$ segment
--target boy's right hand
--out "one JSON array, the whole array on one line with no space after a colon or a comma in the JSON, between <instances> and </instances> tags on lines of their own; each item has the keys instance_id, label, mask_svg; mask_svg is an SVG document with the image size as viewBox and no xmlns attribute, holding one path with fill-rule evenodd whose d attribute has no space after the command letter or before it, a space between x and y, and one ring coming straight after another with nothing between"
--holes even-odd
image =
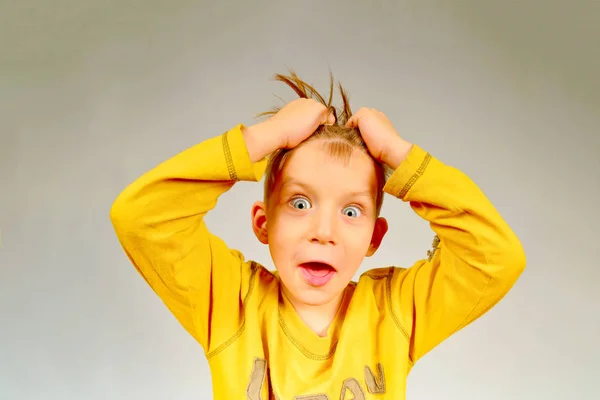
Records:
<instances>
[{"instance_id":1,"label":"boy's right hand","mask_svg":"<svg viewBox=\"0 0 600 400\"><path fill-rule=\"evenodd\" d=\"M271 129L274 129L274 134L279 135L282 141L280 147L289 149L294 148L316 131L320 125L328 124L332 124L336 121L330 110L324 105L316 100L301 98L287 104L276 114L264 123L271 125Z\"/></svg>"},{"instance_id":2,"label":"boy's right hand","mask_svg":"<svg viewBox=\"0 0 600 400\"><path fill-rule=\"evenodd\" d=\"M331 111L323 104L313 99L300 98L287 104L273 116L265 121L247 128L243 132L252 163L258 161L280 148L294 148L316 131L320 125L335 123L335 118Z\"/></svg>"}]
</instances>

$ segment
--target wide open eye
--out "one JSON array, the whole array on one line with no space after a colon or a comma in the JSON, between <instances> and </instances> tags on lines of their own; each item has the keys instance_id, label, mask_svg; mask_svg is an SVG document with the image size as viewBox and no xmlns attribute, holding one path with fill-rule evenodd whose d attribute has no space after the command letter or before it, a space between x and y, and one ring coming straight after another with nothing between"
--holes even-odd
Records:
<instances>
[{"instance_id":1,"label":"wide open eye","mask_svg":"<svg viewBox=\"0 0 600 400\"><path fill-rule=\"evenodd\" d=\"M304 210L309 208L312 206L311 205L307 199L303 198L294 198L290 203L293 207L300 210Z\"/></svg>"},{"instance_id":2,"label":"wide open eye","mask_svg":"<svg viewBox=\"0 0 600 400\"><path fill-rule=\"evenodd\" d=\"M352 206L350 206L343 209L343 214L346 216L353 218L355 218L361 215L361 211L358 207Z\"/></svg>"}]
</instances>

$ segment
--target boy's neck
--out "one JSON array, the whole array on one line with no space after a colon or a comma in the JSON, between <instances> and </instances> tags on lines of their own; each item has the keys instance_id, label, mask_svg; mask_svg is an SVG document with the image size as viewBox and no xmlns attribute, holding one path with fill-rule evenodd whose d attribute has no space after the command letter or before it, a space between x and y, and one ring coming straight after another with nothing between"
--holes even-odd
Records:
<instances>
[{"instance_id":1,"label":"boy's neck","mask_svg":"<svg viewBox=\"0 0 600 400\"><path fill-rule=\"evenodd\" d=\"M301 321L311 330L320 337L326 337L328 333L329 329L337 314L341 305L345 291L342 292L331 301L321 305L308 305L298 301L283 287L284 294L293 307Z\"/></svg>"}]
</instances>

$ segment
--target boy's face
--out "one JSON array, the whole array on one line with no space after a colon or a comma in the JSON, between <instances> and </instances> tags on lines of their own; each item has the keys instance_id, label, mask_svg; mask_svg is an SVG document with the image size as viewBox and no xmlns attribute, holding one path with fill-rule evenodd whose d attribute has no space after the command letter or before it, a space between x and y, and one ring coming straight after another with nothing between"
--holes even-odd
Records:
<instances>
[{"instance_id":1,"label":"boy's face","mask_svg":"<svg viewBox=\"0 0 600 400\"><path fill-rule=\"evenodd\" d=\"M269 199L268 208L261 202L257 202L253 208L253 228L261 243L268 243L273 260L288 296L305 305L323 305L337 299L354 275L365 257L375 252L387 230L386 219L376 217L376 198L377 184L373 160L365 152L355 149L348 161L330 155L322 140L312 140L295 149L288 159Z\"/></svg>"}]
</instances>

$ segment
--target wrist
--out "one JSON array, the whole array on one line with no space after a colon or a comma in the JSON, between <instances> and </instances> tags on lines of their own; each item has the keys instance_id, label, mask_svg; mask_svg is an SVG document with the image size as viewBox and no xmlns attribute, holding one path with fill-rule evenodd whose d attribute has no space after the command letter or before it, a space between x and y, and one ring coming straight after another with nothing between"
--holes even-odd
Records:
<instances>
[{"instance_id":1,"label":"wrist","mask_svg":"<svg viewBox=\"0 0 600 400\"><path fill-rule=\"evenodd\" d=\"M246 144L250 158L253 163L261 160L276 150L284 146L281 142L281 135L274 131L267 121L243 128L242 133Z\"/></svg>"},{"instance_id":2,"label":"wrist","mask_svg":"<svg viewBox=\"0 0 600 400\"><path fill-rule=\"evenodd\" d=\"M401 164L408 156L413 147L413 144L406 141L399 137L389 148L385 155L384 163L394 170L398 168Z\"/></svg>"}]
</instances>

